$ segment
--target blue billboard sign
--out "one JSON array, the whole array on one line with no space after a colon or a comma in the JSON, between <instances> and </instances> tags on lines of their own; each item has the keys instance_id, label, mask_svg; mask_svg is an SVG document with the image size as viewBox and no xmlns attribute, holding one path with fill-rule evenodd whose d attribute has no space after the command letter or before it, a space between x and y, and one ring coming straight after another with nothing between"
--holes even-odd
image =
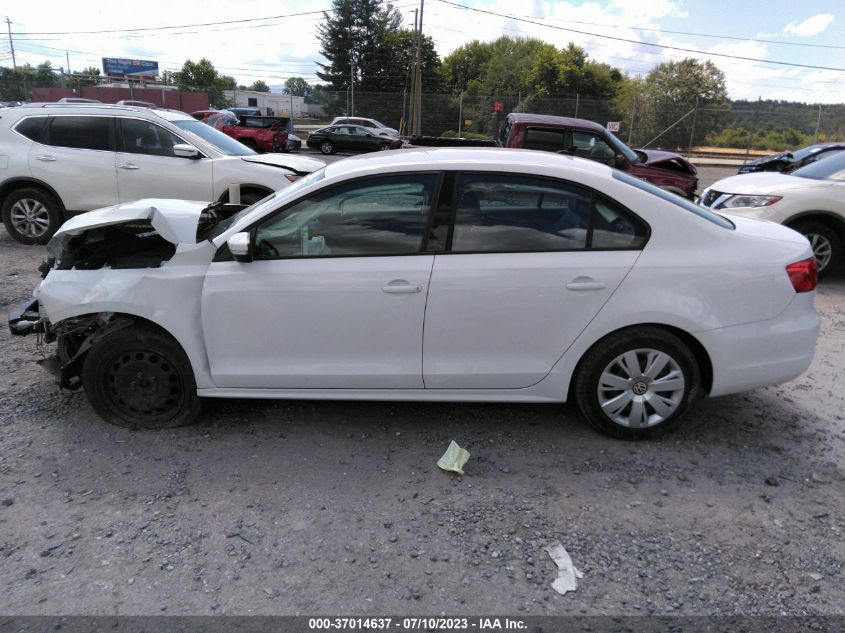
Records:
<instances>
[{"instance_id":1,"label":"blue billboard sign","mask_svg":"<svg viewBox=\"0 0 845 633\"><path fill-rule=\"evenodd\" d=\"M147 76L154 77L159 75L158 62L145 60L136 60L121 58L102 58L103 64L103 71L106 76L125 76L129 75L140 76Z\"/></svg>"}]
</instances>

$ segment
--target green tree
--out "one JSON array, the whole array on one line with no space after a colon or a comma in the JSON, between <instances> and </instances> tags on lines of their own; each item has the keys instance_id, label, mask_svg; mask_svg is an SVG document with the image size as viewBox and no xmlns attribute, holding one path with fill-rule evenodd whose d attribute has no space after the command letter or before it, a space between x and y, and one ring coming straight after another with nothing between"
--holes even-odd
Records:
<instances>
[{"instance_id":1,"label":"green tree","mask_svg":"<svg viewBox=\"0 0 845 633\"><path fill-rule=\"evenodd\" d=\"M615 108L627 118L633 113L636 144L653 142L653 146L672 147L686 147L690 142L690 138L701 139L721 127L719 115L711 110L727 105L728 101L724 73L709 60L703 62L693 59L685 59L678 61L661 63L653 68L644 79L627 79L617 95Z\"/></svg>"},{"instance_id":2,"label":"green tree","mask_svg":"<svg viewBox=\"0 0 845 633\"><path fill-rule=\"evenodd\" d=\"M100 69L96 67L87 67L80 71L75 71L71 74L69 79L70 85L74 87L87 86L94 86L99 83L100 75Z\"/></svg>"},{"instance_id":3,"label":"green tree","mask_svg":"<svg viewBox=\"0 0 845 633\"><path fill-rule=\"evenodd\" d=\"M249 90L261 92L270 92L270 87L262 80L257 80L247 89Z\"/></svg>"},{"instance_id":4,"label":"green tree","mask_svg":"<svg viewBox=\"0 0 845 633\"><path fill-rule=\"evenodd\" d=\"M333 14L324 13L324 22L318 26L318 38L322 44L321 53L328 60L326 64L318 64L322 68L316 74L335 91L346 91L353 79L356 87L370 85L370 79L385 72L384 63L392 64L380 51L387 43L389 35L398 31L401 25L401 14L390 4L386 4L379 0L333 0ZM403 77L405 70L393 67L392 71Z\"/></svg>"},{"instance_id":5,"label":"green tree","mask_svg":"<svg viewBox=\"0 0 845 633\"><path fill-rule=\"evenodd\" d=\"M295 96L308 97L311 91L311 87L305 79L301 77L290 77L284 83L283 93Z\"/></svg>"},{"instance_id":6,"label":"green tree","mask_svg":"<svg viewBox=\"0 0 845 633\"><path fill-rule=\"evenodd\" d=\"M227 75L220 75L208 58L202 58L198 61L186 60L180 70L174 74L175 81L183 90L204 92L208 94L210 103L218 107L225 107L231 105L231 101L225 98L223 91L234 88L237 84L235 78Z\"/></svg>"}]
</instances>

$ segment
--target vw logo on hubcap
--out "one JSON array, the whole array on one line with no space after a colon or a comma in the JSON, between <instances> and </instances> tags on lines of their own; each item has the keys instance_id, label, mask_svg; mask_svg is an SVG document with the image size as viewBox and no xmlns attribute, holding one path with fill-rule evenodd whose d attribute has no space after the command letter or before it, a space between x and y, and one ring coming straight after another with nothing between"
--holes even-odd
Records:
<instances>
[{"instance_id":1,"label":"vw logo on hubcap","mask_svg":"<svg viewBox=\"0 0 845 633\"><path fill-rule=\"evenodd\" d=\"M646 382L642 381L636 381L632 387L633 393L638 396L644 395L648 390L648 386Z\"/></svg>"}]
</instances>

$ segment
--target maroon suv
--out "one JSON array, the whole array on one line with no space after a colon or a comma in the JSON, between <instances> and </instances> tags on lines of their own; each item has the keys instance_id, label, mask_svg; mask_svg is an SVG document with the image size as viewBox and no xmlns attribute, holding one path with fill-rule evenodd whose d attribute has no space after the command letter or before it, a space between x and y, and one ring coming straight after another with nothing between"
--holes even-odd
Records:
<instances>
[{"instance_id":1,"label":"maroon suv","mask_svg":"<svg viewBox=\"0 0 845 633\"><path fill-rule=\"evenodd\" d=\"M510 113L507 118L497 141L501 147L531 149L558 152L598 161L622 170L662 188L692 199L698 184L697 171L685 158L676 153L653 150L633 150L599 124L584 119L523 113Z\"/></svg>"}]
</instances>

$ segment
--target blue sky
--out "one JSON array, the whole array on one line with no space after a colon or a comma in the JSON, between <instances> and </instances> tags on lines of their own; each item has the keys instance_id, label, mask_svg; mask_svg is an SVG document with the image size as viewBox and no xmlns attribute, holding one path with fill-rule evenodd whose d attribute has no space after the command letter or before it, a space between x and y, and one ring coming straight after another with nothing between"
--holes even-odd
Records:
<instances>
[{"instance_id":1,"label":"blue sky","mask_svg":"<svg viewBox=\"0 0 845 633\"><path fill-rule=\"evenodd\" d=\"M538 37L562 47L572 41L584 47L593 58L609 63L635 75L643 75L657 63L691 57L713 60L726 74L729 93L734 98L775 98L820 103L845 103L845 71L812 69L760 63L755 58L845 70L845 3L840 1L730 0L616 0L553 2L538 0L453 0L458 4L512 17L503 17L465 10L437 0L425 0L425 32L434 38L441 57L473 38L486 41L505 35ZM127 13L121 6L96 0L76 0L72 3L51 3L54 7L46 12L42 3L10 3L6 8L15 34L18 62L36 64L48 58L54 66L65 66L67 50L71 69L100 65L100 57L127 56L158 60L162 69L177 69L186 58L208 57L220 70L246 84L260 78L276 86L292 75L315 81L316 62L321 60L315 28L321 20L319 13L294 16L289 14L330 9L331 0L290 0L283 2L206 0L199 12L194 4L147 0L143 11ZM185 25L279 15L288 17L249 23L141 32L46 34L42 32L84 31ZM396 0L394 4L410 26L418 0ZM743 59L721 58L665 48L672 47L738 56ZM0 42L0 64L10 65L8 42ZM581 30L591 35L566 32L559 27ZM788 41L794 45L758 41L762 39Z\"/></svg>"}]
</instances>

